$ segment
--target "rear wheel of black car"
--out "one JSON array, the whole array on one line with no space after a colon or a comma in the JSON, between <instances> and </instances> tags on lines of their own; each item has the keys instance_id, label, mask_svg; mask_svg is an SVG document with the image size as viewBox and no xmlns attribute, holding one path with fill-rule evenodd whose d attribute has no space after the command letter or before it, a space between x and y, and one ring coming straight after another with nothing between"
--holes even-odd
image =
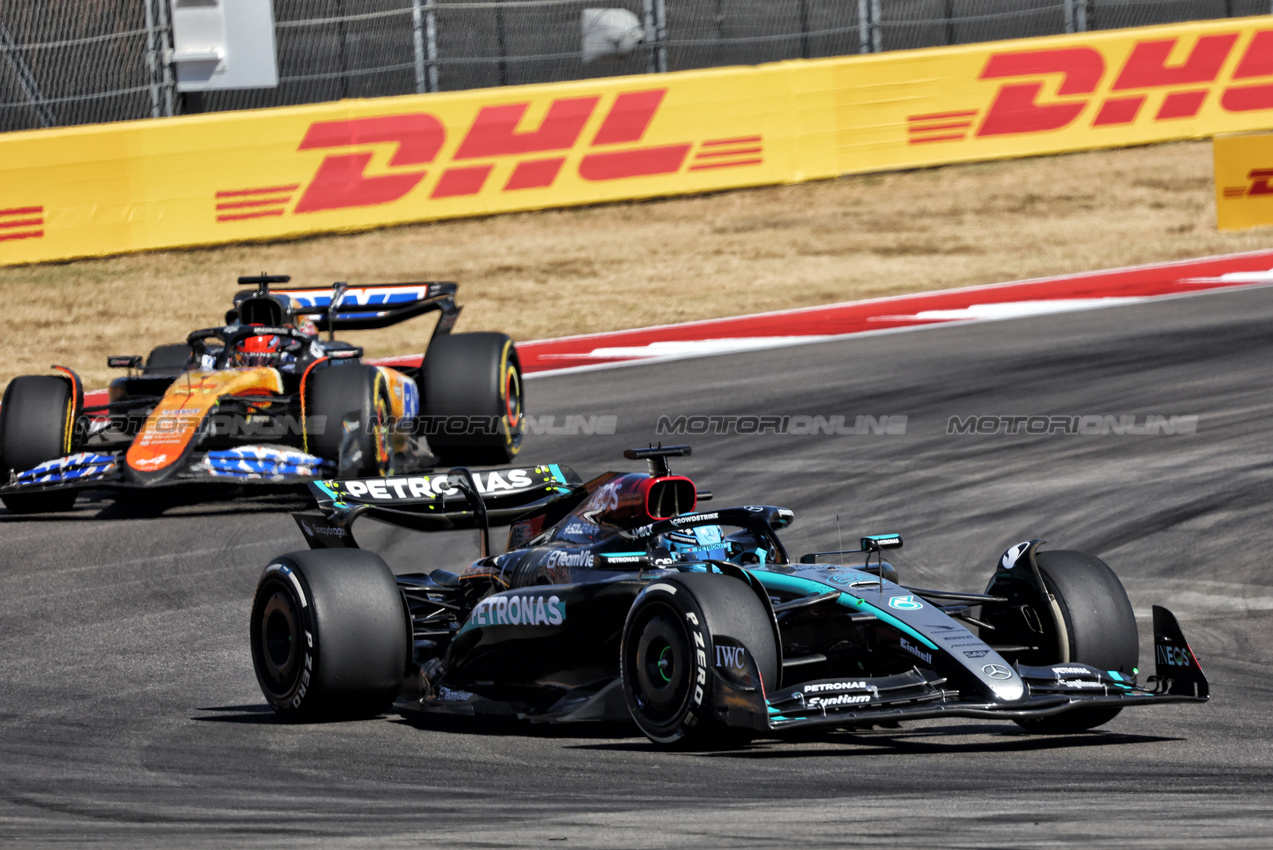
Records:
<instances>
[{"instance_id":1,"label":"rear wheel of black car","mask_svg":"<svg viewBox=\"0 0 1273 850\"><path fill-rule=\"evenodd\" d=\"M292 719L349 719L376 716L389 708L399 692L407 663L410 629L400 591L388 566L375 554L361 549L299 551L275 558L261 576L253 602L250 627L251 652L258 682L266 699L279 714Z\"/></svg>"},{"instance_id":2,"label":"rear wheel of black car","mask_svg":"<svg viewBox=\"0 0 1273 850\"><path fill-rule=\"evenodd\" d=\"M438 336L431 342L423 362L422 410L428 425L427 437L430 448L445 464L501 464L511 462L520 451L524 430L522 375L515 346L508 336L497 333L464 333Z\"/></svg>"},{"instance_id":3,"label":"rear wheel of black car","mask_svg":"<svg viewBox=\"0 0 1273 850\"><path fill-rule=\"evenodd\" d=\"M644 734L657 744L685 749L718 749L742 746L756 734L753 729L728 726L716 706L718 684L712 668L717 642L741 647L749 654L767 688L777 685L778 657L769 618L762 604L742 581L726 576L688 573L653 582L638 595L626 618L621 646L621 683L629 712Z\"/></svg>"},{"instance_id":4,"label":"rear wheel of black car","mask_svg":"<svg viewBox=\"0 0 1273 850\"><path fill-rule=\"evenodd\" d=\"M1054 596L1064 630L1055 629L1052 644L1043 658L1033 658L1027 663L1044 664L1076 662L1131 676L1138 664L1139 638L1133 610L1120 580L1103 560L1083 552L1058 550L1037 553L1036 560L1046 588ZM1047 734L1080 732L1103 725L1113 719L1121 710L1118 706L1093 706L1048 717L1018 721L1021 726L1032 732Z\"/></svg>"},{"instance_id":5,"label":"rear wheel of black car","mask_svg":"<svg viewBox=\"0 0 1273 850\"><path fill-rule=\"evenodd\" d=\"M70 381L56 376L20 376L10 382L0 403L0 472L7 483L11 472L24 472L44 462L72 453L74 449L76 420L78 416L77 401ZM70 510L73 506L77 495L75 490L60 490L51 492L5 495L2 500L10 512L22 514Z\"/></svg>"},{"instance_id":6,"label":"rear wheel of black car","mask_svg":"<svg viewBox=\"0 0 1273 850\"><path fill-rule=\"evenodd\" d=\"M341 365L318 368L306 379L306 423L308 452L341 465L338 475L344 477L369 477L385 475L390 467L391 441L391 411L387 381L377 367L361 364ZM345 419L357 423L357 429L345 440Z\"/></svg>"}]
</instances>

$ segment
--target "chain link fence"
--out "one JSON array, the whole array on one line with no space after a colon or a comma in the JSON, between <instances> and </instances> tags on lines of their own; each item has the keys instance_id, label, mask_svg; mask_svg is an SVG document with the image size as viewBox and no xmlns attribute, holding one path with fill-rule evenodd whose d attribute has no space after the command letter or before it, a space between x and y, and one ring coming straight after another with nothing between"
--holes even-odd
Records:
<instances>
[{"instance_id":1,"label":"chain link fence","mask_svg":"<svg viewBox=\"0 0 1273 850\"><path fill-rule=\"evenodd\" d=\"M0 0L0 131L156 117L188 112L230 110L437 91L446 91L875 52L1239 16L1273 14L1273 0L274 0L275 32L280 81L277 88L210 92L202 96L177 94L165 52L173 44L167 0ZM583 48L586 9L622 9L634 25L631 49L605 59L589 59Z\"/></svg>"}]
</instances>

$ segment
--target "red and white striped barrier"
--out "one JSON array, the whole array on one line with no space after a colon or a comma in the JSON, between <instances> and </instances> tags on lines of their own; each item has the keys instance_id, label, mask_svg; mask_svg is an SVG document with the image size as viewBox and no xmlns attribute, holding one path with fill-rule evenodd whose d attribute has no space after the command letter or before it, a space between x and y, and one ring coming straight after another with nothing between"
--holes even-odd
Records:
<instances>
[{"instance_id":1,"label":"red and white striped barrier","mask_svg":"<svg viewBox=\"0 0 1273 850\"><path fill-rule=\"evenodd\" d=\"M524 373L555 372L724 353L841 338L851 335L965 321L1005 319L1124 304L1221 288L1273 284L1273 251L1257 252L899 296L727 318L526 342L517 344Z\"/></svg>"}]
</instances>

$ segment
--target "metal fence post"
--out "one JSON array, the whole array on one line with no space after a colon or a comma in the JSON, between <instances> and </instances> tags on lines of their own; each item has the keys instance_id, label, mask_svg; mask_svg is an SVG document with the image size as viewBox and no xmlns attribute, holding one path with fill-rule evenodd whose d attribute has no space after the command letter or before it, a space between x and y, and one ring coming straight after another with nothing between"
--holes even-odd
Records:
<instances>
[{"instance_id":1,"label":"metal fence post","mask_svg":"<svg viewBox=\"0 0 1273 850\"><path fill-rule=\"evenodd\" d=\"M502 5L503 0L496 0L495 10L496 26L497 47L499 54L497 66L499 85L502 87L508 85L508 75L507 52L504 15Z\"/></svg>"},{"instance_id":2,"label":"metal fence post","mask_svg":"<svg viewBox=\"0 0 1273 850\"><path fill-rule=\"evenodd\" d=\"M172 66L168 59L168 50L171 45L171 30L168 13L168 0L154 0L158 11L159 32L158 37L159 50L158 57L160 68L160 80L162 99L162 113L164 117L172 117L175 113L175 104L176 84L172 70Z\"/></svg>"},{"instance_id":3,"label":"metal fence post","mask_svg":"<svg viewBox=\"0 0 1273 850\"><path fill-rule=\"evenodd\" d=\"M151 103L151 118L159 118L161 113L159 76L163 58L160 52L155 30L154 10L152 4L153 0L145 0L144 7L147 47L146 63Z\"/></svg>"},{"instance_id":4,"label":"metal fence post","mask_svg":"<svg viewBox=\"0 0 1273 850\"><path fill-rule=\"evenodd\" d=\"M415 90L416 94L426 92L426 75L424 37L424 25L420 0L412 0L413 51L414 55Z\"/></svg>"},{"instance_id":5,"label":"metal fence post","mask_svg":"<svg viewBox=\"0 0 1273 850\"><path fill-rule=\"evenodd\" d=\"M667 54L665 45L667 34L665 22L665 8L663 0L643 0L643 10L645 37L645 42L649 50L647 65L647 73L663 73L667 71Z\"/></svg>"},{"instance_id":6,"label":"metal fence post","mask_svg":"<svg viewBox=\"0 0 1273 850\"><path fill-rule=\"evenodd\" d=\"M428 90L432 92L439 92L439 71L437 63L438 59L436 11L434 0L425 0L426 46L426 51L428 66Z\"/></svg>"},{"instance_id":7,"label":"metal fence post","mask_svg":"<svg viewBox=\"0 0 1273 850\"><path fill-rule=\"evenodd\" d=\"M645 34L645 43L649 50L647 61L647 73L657 73L657 28L654 18L654 0L643 0L643 19Z\"/></svg>"},{"instance_id":8,"label":"metal fence post","mask_svg":"<svg viewBox=\"0 0 1273 850\"><path fill-rule=\"evenodd\" d=\"M882 52L882 35L879 24L881 16L880 5L880 0L858 0L859 20L859 52L864 54Z\"/></svg>"},{"instance_id":9,"label":"metal fence post","mask_svg":"<svg viewBox=\"0 0 1273 850\"><path fill-rule=\"evenodd\" d=\"M657 72L666 73L668 69L666 42L667 42L666 11L664 0L655 0L654 5L657 44L656 49Z\"/></svg>"}]
</instances>

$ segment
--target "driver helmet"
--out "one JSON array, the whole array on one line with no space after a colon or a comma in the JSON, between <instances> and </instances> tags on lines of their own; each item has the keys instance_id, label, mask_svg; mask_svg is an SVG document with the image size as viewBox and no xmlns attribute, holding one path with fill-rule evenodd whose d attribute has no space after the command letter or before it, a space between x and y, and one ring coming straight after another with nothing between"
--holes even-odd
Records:
<instances>
[{"instance_id":1,"label":"driver helmet","mask_svg":"<svg viewBox=\"0 0 1273 850\"><path fill-rule=\"evenodd\" d=\"M728 544L724 541L721 525L705 525L682 530L672 531L661 536L659 543L669 551L675 561L689 561L727 560Z\"/></svg>"},{"instance_id":2,"label":"driver helmet","mask_svg":"<svg viewBox=\"0 0 1273 850\"><path fill-rule=\"evenodd\" d=\"M274 366L279 360L283 342L278 335L258 335L245 338L235 344L234 359L235 365L243 367L253 367Z\"/></svg>"}]
</instances>

